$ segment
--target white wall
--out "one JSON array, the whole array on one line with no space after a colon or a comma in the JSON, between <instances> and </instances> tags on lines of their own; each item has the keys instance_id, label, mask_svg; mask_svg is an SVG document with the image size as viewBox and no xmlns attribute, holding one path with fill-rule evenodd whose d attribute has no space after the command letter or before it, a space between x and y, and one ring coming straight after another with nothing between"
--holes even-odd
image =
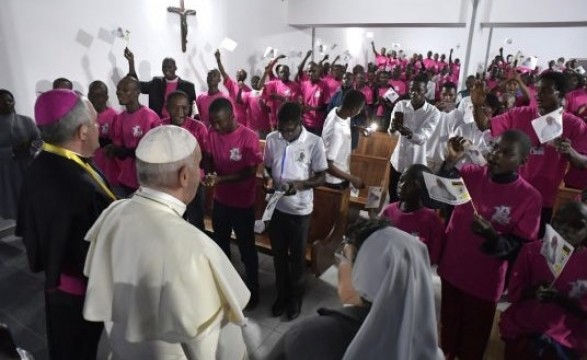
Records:
<instances>
[{"instance_id":1,"label":"white wall","mask_svg":"<svg viewBox=\"0 0 587 360\"><path fill-rule=\"evenodd\" d=\"M124 40L112 36L111 31L120 26L131 31L129 48L135 53L139 78L146 79L161 74L161 60L167 56L175 57L179 76L195 83L197 92L205 89L206 70L216 66L213 53L226 35L239 43L234 53L222 51L226 69L232 76L240 66L253 74L262 72L266 60L261 58L266 46L272 46L292 56L286 63L297 64L300 59L294 49L308 48L311 43L311 29L287 26L286 3L279 1L255 0L240 1L222 0L185 0L186 7L197 10L197 15L188 19L189 28L187 50L185 54L181 52L179 20L177 15L167 13L166 6L178 6L179 0L109 0L93 1L61 0L3 0L0 15L0 63L3 69L0 73L0 87L14 92L19 113L31 115L37 92L49 89L53 79L63 76L74 81L74 88L86 93L89 82L100 79L109 85L111 104L116 105L115 83L127 73L127 64L123 56Z\"/></svg>"},{"instance_id":2,"label":"white wall","mask_svg":"<svg viewBox=\"0 0 587 360\"><path fill-rule=\"evenodd\" d=\"M500 22L536 22L587 21L587 1L583 0L485 0L480 1L486 1L491 4L491 10L483 21Z\"/></svg>"}]
</instances>

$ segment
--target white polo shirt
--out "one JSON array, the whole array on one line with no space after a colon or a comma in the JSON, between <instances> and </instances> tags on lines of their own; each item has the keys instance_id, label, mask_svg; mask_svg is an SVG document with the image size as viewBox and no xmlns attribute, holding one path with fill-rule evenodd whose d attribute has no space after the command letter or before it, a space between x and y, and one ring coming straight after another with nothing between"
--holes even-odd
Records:
<instances>
[{"instance_id":1,"label":"white polo shirt","mask_svg":"<svg viewBox=\"0 0 587 360\"><path fill-rule=\"evenodd\" d=\"M448 140L452 137L456 136L456 132L458 127L464 124L463 117L463 113L457 109L453 109L451 112L447 113L440 111L439 121L427 142L427 165L433 172L437 172L445 159L445 157L447 150Z\"/></svg>"},{"instance_id":2,"label":"white polo shirt","mask_svg":"<svg viewBox=\"0 0 587 360\"><path fill-rule=\"evenodd\" d=\"M413 134L412 138L408 140L405 136L400 136L390 161L395 170L402 173L410 166L414 164L422 164L427 165L426 156L427 149L426 144L439 121L440 111L435 107L427 102L418 110L414 110L410 100L401 100L395 106L390 117L393 119L396 112L403 112L404 126L410 129Z\"/></svg>"},{"instance_id":3,"label":"white polo shirt","mask_svg":"<svg viewBox=\"0 0 587 360\"><path fill-rule=\"evenodd\" d=\"M335 166L342 171L348 173L350 172L350 157L352 149L352 145L350 123L350 118L340 118L337 113L338 107L332 109L326 118L322 133L322 138L324 142L327 161L332 161ZM339 184L343 182L343 179L333 176L327 173L325 181L330 184Z\"/></svg>"},{"instance_id":4,"label":"white polo shirt","mask_svg":"<svg viewBox=\"0 0 587 360\"><path fill-rule=\"evenodd\" d=\"M325 154L323 140L319 137L309 132L302 127L301 135L294 141L290 143L285 140L278 131L274 131L267 136L264 154L264 166L271 168L272 178L276 187L280 184L284 184L296 180L307 180L317 172L326 171L328 167ZM276 209L282 212L293 215L308 215L312 213L313 207L313 189L298 191L295 195L283 196L276 205Z\"/></svg>"}]
</instances>

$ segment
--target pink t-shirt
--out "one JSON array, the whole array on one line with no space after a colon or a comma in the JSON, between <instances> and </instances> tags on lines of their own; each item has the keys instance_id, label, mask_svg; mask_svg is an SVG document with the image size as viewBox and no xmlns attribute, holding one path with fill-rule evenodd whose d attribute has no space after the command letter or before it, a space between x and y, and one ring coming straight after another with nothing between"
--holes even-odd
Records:
<instances>
[{"instance_id":1,"label":"pink t-shirt","mask_svg":"<svg viewBox=\"0 0 587 360\"><path fill-rule=\"evenodd\" d=\"M386 109L385 104L384 106L381 102L377 107L376 112L376 116L380 116L378 117L384 116L387 110ZM388 86L386 87L379 87L377 90L377 101L379 101L379 97L381 97L383 98L386 92L387 92L389 88Z\"/></svg>"},{"instance_id":2,"label":"pink t-shirt","mask_svg":"<svg viewBox=\"0 0 587 360\"><path fill-rule=\"evenodd\" d=\"M470 202L455 208L446 230L446 236L439 264L438 271L441 278L463 291L467 293L487 301L498 301L504 289L508 262L486 254L479 249L486 240L473 233L471 227L473 220L473 208ZM467 187L478 213L491 223L499 234L511 234L530 241L536 240L541 210L541 202L539 193L527 182L521 177L511 183L499 184L492 181L486 167L467 164L461 168L460 173Z\"/></svg>"},{"instance_id":3,"label":"pink t-shirt","mask_svg":"<svg viewBox=\"0 0 587 360\"><path fill-rule=\"evenodd\" d=\"M248 110L249 122L249 127L255 131L267 131L271 130L272 124L270 123L270 119L267 105L265 99L262 92L253 90L242 95L242 99Z\"/></svg>"},{"instance_id":4,"label":"pink t-shirt","mask_svg":"<svg viewBox=\"0 0 587 360\"><path fill-rule=\"evenodd\" d=\"M248 127L247 107L243 104L239 104L237 101L237 97L239 90L239 86L237 81L233 80L229 77L227 77L224 84L228 92L229 98L231 99L233 106L235 119L241 124ZM251 91L251 87L244 85L242 90L242 94Z\"/></svg>"},{"instance_id":5,"label":"pink t-shirt","mask_svg":"<svg viewBox=\"0 0 587 360\"><path fill-rule=\"evenodd\" d=\"M400 208L400 202L396 202L386 206L381 212L380 216L389 219L397 228L420 238L427 246L431 263L437 263L440 255L440 248L444 234L444 226L441 220L435 211L424 207L414 212L403 212Z\"/></svg>"},{"instance_id":6,"label":"pink t-shirt","mask_svg":"<svg viewBox=\"0 0 587 360\"><path fill-rule=\"evenodd\" d=\"M426 69L431 69L435 71L436 71L437 67L436 61L430 58L426 58L421 61Z\"/></svg>"},{"instance_id":7,"label":"pink t-shirt","mask_svg":"<svg viewBox=\"0 0 587 360\"><path fill-rule=\"evenodd\" d=\"M229 99L229 97L223 92L220 91L213 94L209 94L208 92L198 95L196 99L196 103L198 110L200 122L201 120L205 126L208 127L210 126L209 117L209 107L212 102L218 98L225 98Z\"/></svg>"},{"instance_id":8,"label":"pink t-shirt","mask_svg":"<svg viewBox=\"0 0 587 360\"><path fill-rule=\"evenodd\" d=\"M176 81L166 81L166 88L165 92L163 108L162 109L162 114L161 119L169 117L169 113L167 109L167 99L168 95L177 89L178 83L178 79L174 80Z\"/></svg>"},{"instance_id":9,"label":"pink t-shirt","mask_svg":"<svg viewBox=\"0 0 587 360\"><path fill-rule=\"evenodd\" d=\"M147 107L141 106L138 110L132 113L125 111L117 115L114 121L113 143L118 146L122 146L129 149L136 149L139 141L150 129L161 125L161 119L156 113ZM116 159L120 169L120 173L118 179L118 183L134 189L138 189L135 158L130 156L124 159Z\"/></svg>"},{"instance_id":10,"label":"pink t-shirt","mask_svg":"<svg viewBox=\"0 0 587 360\"><path fill-rule=\"evenodd\" d=\"M322 79L314 83L309 80L301 81L300 88L303 104L314 107L322 107L327 105L330 97L326 83ZM326 115L324 110L311 110L303 113L303 125L312 129L318 129L322 128Z\"/></svg>"},{"instance_id":11,"label":"pink t-shirt","mask_svg":"<svg viewBox=\"0 0 587 360\"><path fill-rule=\"evenodd\" d=\"M116 160L105 156L103 148L98 148L94 154L93 160L96 165L102 172L111 185L117 185L117 180L120 170ZM117 113L113 108L107 107L105 110L98 114L97 119L100 131L100 138L112 140L114 118L116 117Z\"/></svg>"},{"instance_id":12,"label":"pink t-shirt","mask_svg":"<svg viewBox=\"0 0 587 360\"><path fill-rule=\"evenodd\" d=\"M527 288L545 284L551 284L554 279L544 257L540 252L542 242L534 242L525 246L521 251L513 268L509 285L509 300L513 303L502 315L499 325L501 334L505 339L513 339L520 336L535 334L545 334L560 344L584 354L587 350L587 327L585 321L565 311L561 306L551 302L541 302L534 298L526 299L523 294ZM559 277L554 284L554 288L577 302L584 312L587 312L587 249L583 248L573 253Z\"/></svg>"},{"instance_id":13,"label":"pink t-shirt","mask_svg":"<svg viewBox=\"0 0 587 360\"><path fill-rule=\"evenodd\" d=\"M587 105L587 91L583 88L581 88L568 92L565 97L566 103L566 111L578 116L578 111L582 106Z\"/></svg>"},{"instance_id":14,"label":"pink t-shirt","mask_svg":"<svg viewBox=\"0 0 587 360\"><path fill-rule=\"evenodd\" d=\"M373 91L371 87L367 85L366 85L361 88L362 89L356 89L362 92L365 97L365 104L368 105L372 105L374 102Z\"/></svg>"},{"instance_id":15,"label":"pink t-shirt","mask_svg":"<svg viewBox=\"0 0 587 360\"><path fill-rule=\"evenodd\" d=\"M271 110L270 117L270 121L274 126L277 122L277 113L280 107L283 103L283 101L276 99L272 99L270 95L274 94L285 97L285 101L291 101L295 102L299 101L301 96L299 83L292 81L284 82L278 79L278 80L271 81L265 84L264 89L264 93L266 97L270 102Z\"/></svg>"},{"instance_id":16,"label":"pink t-shirt","mask_svg":"<svg viewBox=\"0 0 587 360\"><path fill-rule=\"evenodd\" d=\"M404 96L407 92L406 82L399 80L390 80L389 83L400 96Z\"/></svg>"},{"instance_id":17,"label":"pink t-shirt","mask_svg":"<svg viewBox=\"0 0 587 360\"><path fill-rule=\"evenodd\" d=\"M386 65L387 67L388 60L387 56L381 55L376 55L375 59L377 67L380 69L385 69Z\"/></svg>"},{"instance_id":18,"label":"pink t-shirt","mask_svg":"<svg viewBox=\"0 0 587 360\"><path fill-rule=\"evenodd\" d=\"M516 129L524 132L530 137L533 146L527 162L520 170L520 175L526 179L529 183L541 193L543 200L542 206L546 208L552 208L557 194L558 188L566 172L568 161L565 156L557 152L553 146L547 144L541 145L530 121L539 117L537 107L527 107L516 107L506 113L491 119L491 131L493 136L497 137L507 130ZM574 149L583 154L587 153L587 125L580 119L569 113L563 112L563 137L570 139Z\"/></svg>"},{"instance_id":19,"label":"pink t-shirt","mask_svg":"<svg viewBox=\"0 0 587 360\"><path fill-rule=\"evenodd\" d=\"M237 173L248 167L256 166L262 162L263 157L259 147L259 139L256 133L245 126L239 125L236 130L228 134L221 134L212 129L209 132L208 142L210 153L213 159L216 172L220 176ZM247 208L253 205L255 201L256 191L256 179L254 175L238 182L222 183L216 185L214 189L214 199L224 205L239 208Z\"/></svg>"},{"instance_id":20,"label":"pink t-shirt","mask_svg":"<svg viewBox=\"0 0 587 360\"><path fill-rule=\"evenodd\" d=\"M328 101L329 102L333 95L339 90L341 85L341 81L337 80L333 77L330 75L328 75L323 78L323 80L326 84L328 91L329 96Z\"/></svg>"}]
</instances>

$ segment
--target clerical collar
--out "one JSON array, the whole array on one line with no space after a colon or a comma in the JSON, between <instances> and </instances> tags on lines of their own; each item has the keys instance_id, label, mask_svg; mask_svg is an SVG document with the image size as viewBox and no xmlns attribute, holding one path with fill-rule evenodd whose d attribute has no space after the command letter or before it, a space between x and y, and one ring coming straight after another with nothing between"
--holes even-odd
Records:
<instances>
[{"instance_id":1,"label":"clerical collar","mask_svg":"<svg viewBox=\"0 0 587 360\"><path fill-rule=\"evenodd\" d=\"M141 186L134 195L145 198L161 204L170 208L170 209L181 217L185 213L186 209L186 205L182 201L178 199L173 196L161 191Z\"/></svg>"},{"instance_id":2,"label":"clerical collar","mask_svg":"<svg viewBox=\"0 0 587 360\"><path fill-rule=\"evenodd\" d=\"M514 173L504 174L490 175L492 181L498 184L505 184L510 183L518 179L518 175L516 172L512 172Z\"/></svg>"}]
</instances>

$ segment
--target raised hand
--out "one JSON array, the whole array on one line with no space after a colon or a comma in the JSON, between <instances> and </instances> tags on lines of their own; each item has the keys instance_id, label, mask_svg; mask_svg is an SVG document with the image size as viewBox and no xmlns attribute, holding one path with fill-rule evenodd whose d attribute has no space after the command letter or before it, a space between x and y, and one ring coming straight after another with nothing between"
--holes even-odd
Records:
<instances>
[{"instance_id":1,"label":"raised hand","mask_svg":"<svg viewBox=\"0 0 587 360\"><path fill-rule=\"evenodd\" d=\"M486 95L486 91L485 86L483 82L478 80L473 87L471 91L471 95L470 95L473 105L479 106L483 106L485 103Z\"/></svg>"},{"instance_id":2,"label":"raised hand","mask_svg":"<svg viewBox=\"0 0 587 360\"><path fill-rule=\"evenodd\" d=\"M221 54L220 55L220 51L221 50L217 49L216 50L214 53L215 58L218 60L220 60Z\"/></svg>"},{"instance_id":3,"label":"raised hand","mask_svg":"<svg viewBox=\"0 0 587 360\"><path fill-rule=\"evenodd\" d=\"M126 47L124 50L124 57L130 62L134 62L134 54Z\"/></svg>"}]
</instances>

